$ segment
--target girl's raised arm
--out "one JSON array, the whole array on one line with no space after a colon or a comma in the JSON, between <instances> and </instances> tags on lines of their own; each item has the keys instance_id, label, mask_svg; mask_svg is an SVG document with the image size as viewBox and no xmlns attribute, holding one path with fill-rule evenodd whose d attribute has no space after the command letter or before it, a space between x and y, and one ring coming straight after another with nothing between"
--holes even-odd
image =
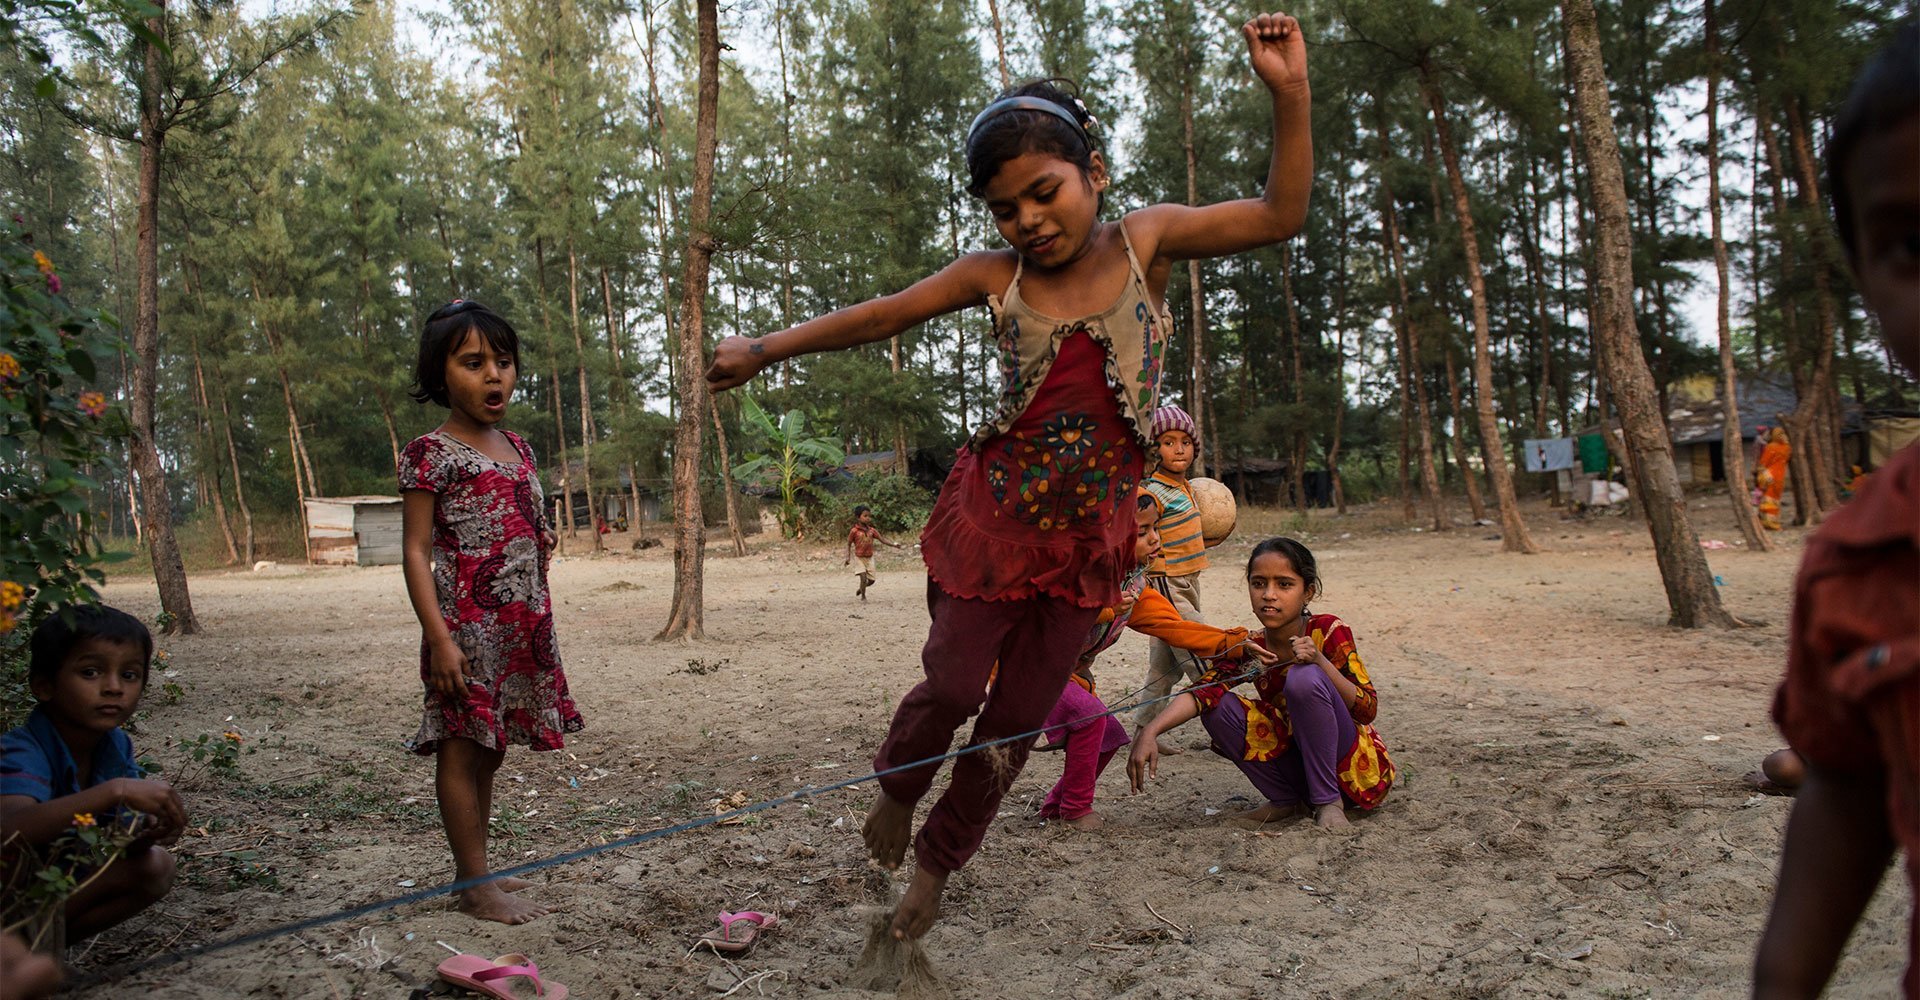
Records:
<instances>
[{"instance_id":1,"label":"girl's raised arm","mask_svg":"<svg viewBox=\"0 0 1920 1000\"><path fill-rule=\"evenodd\" d=\"M945 268L896 293L865 301L759 338L728 336L716 346L712 363L705 376L711 390L720 391L743 384L766 365L803 354L842 349L883 340L937 316L984 303L998 275L1000 287L1011 281L1012 269L1008 251L980 251L963 256Z\"/></svg>"},{"instance_id":2,"label":"girl's raised arm","mask_svg":"<svg viewBox=\"0 0 1920 1000\"><path fill-rule=\"evenodd\" d=\"M1291 15L1262 14L1243 26L1253 70L1270 91L1273 102L1273 149L1263 198L1237 200L1196 207L1165 203L1139 210L1128 217L1128 229L1142 252L1152 257L1149 269L1170 261L1231 255L1292 238L1303 229L1312 180L1311 109L1305 46L1298 23Z\"/></svg>"}]
</instances>

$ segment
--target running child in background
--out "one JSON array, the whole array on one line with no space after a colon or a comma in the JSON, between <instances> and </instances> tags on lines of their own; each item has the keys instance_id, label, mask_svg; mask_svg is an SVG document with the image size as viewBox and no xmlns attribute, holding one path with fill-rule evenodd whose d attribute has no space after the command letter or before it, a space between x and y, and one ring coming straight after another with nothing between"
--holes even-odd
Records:
<instances>
[{"instance_id":1,"label":"running child in background","mask_svg":"<svg viewBox=\"0 0 1920 1000\"><path fill-rule=\"evenodd\" d=\"M1814 997L1823 991L1845 944L1898 848L1903 853L1909 893L1908 964L1901 984L1909 1000L1920 996L1920 748L1920 545L1920 443L1897 452L1808 541L1795 583L1785 678L1774 703L1773 717L1806 771L1788 821L1773 905L1754 965L1754 998ZM1920 30L1910 20L1864 71L1837 117L1828 149L1828 173L1838 234L1863 299L1878 319L1888 352L1914 376L1920 376Z\"/></svg>"},{"instance_id":2,"label":"running child in background","mask_svg":"<svg viewBox=\"0 0 1920 1000\"><path fill-rule=\"evenodd\" d=\"M124 827L136 833L121 855L72 894L63 907L67 940L74 943L125 920L164 897L173 885L176 860L161 846L172 844L187 824L181 796L166 782L145 777L123 726L133 715L148 680L154 641L144 623L123 611L102 605L73 607L38 624L29 640L29 689L38 703L23 726L0 736L0 845L15 840L37 850L48 849L77 826Z\"/></svg>"},{"instance_id":3,"label":"running child in background","mask_svg":"<svg viewBox=\"0 0 1920 1000\"><path fill-rule=\"evenodd\" d=\"M517 435L498 427L512 397L520 362L516 332L503 318L472 300L456 300L429 315L421 336L412 396L450 409L446 423L405 446L397 474L403 498L403 568L408 594L422 628L420 668L426 691L422 724L411 744L416 753L436 756L436 793L459 881L490 874L486 846L494 777L510 742L545 751L562 748L564 735L584 726L568 691L557 648L546 574L555 539L543 516L542 492L531 448ZM475 917L514 925L547 913L547 907L508 894L530 885L523 880L503 877L461 891L461 910Z\"/></svg>"},{"instance_id":4,"label":"running child in background","mask_svg":"<svg viewBox=\"0 0 1920 1000\"><path fill-rule=\"evenodd\" d=\"M1292 661L1262 672L1254 680L1255 698L1234 694L1228 680L1245 672L1244 662L1221 661L1201 677L1211 686L1175 697L1142 732L1129 756L1128 771L1133 792L1142 791L1148 778L1157 776L1157 735L1200 715L1218 753L1235 763L1268 802L1235 818L1241 823L1267 823L1311 810L1321 828L1346 827L1345 807L1376 808L1391 788L1396 772L1372 723L1377 713L1377 694L1360 659L1349 627L1334 615L1310 613L1308 603L1320 594L1320 580L1312 552L1292 538L1271 538L1254 547L1247 566L1247 585L1253 611L1264 630L1251 641Z\"/></svg>"},{"instance_id":5,"label":"running child in background","mask_svg":"<svg viewBox=\"0 0 1920 1000\"><path fill-rule=\"evenodd\" d=\"M1199 507L1187 478L1198 448L1193 419L1179 406L1165 405L1154 412L1151 425L1160 466L1144 484L1160 510L1157 525L1164 549L1149 569L1148 586L1167 599L1185 620L1201 623L1199 577L1208 564ZM1177 654L1164 639L1150 639L1148 673L1140 695L1143 702L1134 714L1136 728L1142 728L1156 716L1161 706L1156 700L1166 697L1184 677L1196 681L1205 665L1191 655ZM1166 756L1183 751L1163 743L1156 749Z\"/></svg>"},{"instance_id":6,"label":"running child in background","mask_svg":"<svg viewBox=\"0 0 1920 1000\"><path fill-rule=\"evenodd\" d=\"M1130 742L1125 730L1097 694L1092 669L1095 658L1115 642L1124 628L1131 628L1169 642L1199 657L1216 657L1241 648L1269 665L1279 658L1262 647L1248 643L1244 627L1224 630L1182 620L1177 610L1161 594L1147 586L1147 569L1160 554L1157 503L1143 490L1136 495L1136 567L1124 581L1121 603L1105 611L1091 633L1077 668L1045 723L1048 743L1063 743L1066 756L1063 774L1043 802L1039 814L1043 820L1058 820L1080 829L1097 829L1103 822L1092 806L1097 781L1118 749Z\"/></svg>"},{"instance_id":7,"label":"running child in background","mask_svg":"<svg viewBox=\"0 0 1920 1000\"><path fill-rule=\"evenodd\" d=\"M1165 284L1174 261L1238 253L1292 237L1304 226L1312 169L1306 50L1293 17L1261 14L1243 27L1253 69L1273 99L1274 149L1263 197L1197 207L1159 203L1110 222L1100 218L1109 167L1096 146L1097 124L1079 100L1046 83L1027 84L993 102L974 120L965 141L971 193L983 199L1008 249L969 254L908 288L761 338L728 337L718 345L707 378L716 391L741 384L766 365L798 355L879 341L945 313L983 304L990 308L1005 381L997 414L962 448L921 537L932 623L922 657L926 680L903 697L875 763L880 770L946 754L958 727L978 711L971 740L984 742L1035 729L1056 702L1100 611L1117 603L1134 545L1131 498L1144 469L1170 317L1164 303ZM979 753L957 757L950 784L913 840L918 868L890 923L895 939L920 938L935 922L947 879L974 854L1031 746L1031 739L1010 745L991 762ZM887 775L862 832L873 858L890 869L904 860L915 804L933 784L937 763ZM997 661L1000 672L989 699L986 682Z\"/></svg>"},{"instance_id":8,"label":"running child in background","mask_svg":"<svg viewBox=\"0 0 1920 1000\"><path fill-rule=\"evenodd\" d=\"M866 591L875 581L874 555L876 542L898 549L903 547L885 539L874 525L870 508L865 504L854 507L855 522L849 532L847 556L842 565L849 565L855 558L859 560L857 595L862 601L866 601Z\"/></svg>"}]
</instances>

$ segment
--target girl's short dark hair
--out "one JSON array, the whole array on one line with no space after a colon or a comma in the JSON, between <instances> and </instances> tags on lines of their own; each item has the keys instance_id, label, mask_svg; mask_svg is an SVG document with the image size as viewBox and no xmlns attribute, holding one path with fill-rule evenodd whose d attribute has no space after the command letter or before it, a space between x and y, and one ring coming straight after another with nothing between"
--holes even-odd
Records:
<instances>
[{"instance_id":1,"label":"girl's short dark hair","mask_svg":"<svg viewBox=\"0 0 1920 1000\"><path fill-rule=\"evenodd\" d=\"M1910 20L1896 31L1892 41L1871 59L1854 84L1836 119L1827 151L1828 181L1836 227L1844 251L1850 258L1855 255L1851 194L1847 186L1846 173L1853 150L1868 135L1894 126L1920 111L1920 24Z\"/></svg>"},{"instance_id":2,"label":"girl's short dark hair","mask_svg":"<svg viewBox=\"0 0 1920 1000\"><path fill-rule=\"evenodd\" d=\"M1070 79L1056 78L1028 82L997 95L995 102L1016 97L1034 97L1056 104L1080 124L1078 129L1060 117L1043 110L1015 109L1003 111L983 122L969 135L965 152L969 176L968 193L982 198L986 187L1005 163L1027 153L1037 152L1057 156L1078 166L1084 174L1091 172L1095 147L1090 131L1096 127L1096 121L1076 95L1078 88Z\"/></svg>"},{"instance_id":3,"label":"girl's short dark hair","mask_svg":"<svg viewBox=\"0 0 1920 1000\"><path fill-rule=\"evenodd\" d=\"M144 683L153 650L153 639L150 630L133 615L107 605L75 605L47 618L35 628L30 638L29 678L38 681L52 681L72 649L81 642L92 639L118 643L135 643L142 649Z\"/></svg>"},{"instance_id":4,"label":"girl's short dark hair","mask_svg":"<svg viewBox=\"0 0 1920 1000\"><path fill-rule=\"evenodd\" d=\"M870 506L863 504L858 504L852 510L852 514L856 517L862 513L868 512L871 510Z\"/></svg>"},{"instance_id":5,"label":"girl's short dark hair","mask_svg":"<svg viewBox=\"0 0 1920 1000\"><path fill-rule=\"evenodd\" d=\"M1321 582L1314 557L1310 550L1299 541L1288 537L1272 537L1257 544L1249 555L1246 573L1250 577L1255 562L1264 555L1279 554L1288 560L1302 581L1304 587L1310 594L1317 595L1320 589Z\"/></svg>"},{"instance_id":6,"label":"girl's short dark hair","mask_svg":"<svg viewBox=\"0 0 1920 1000\"><path fill-rule=\"evenodd\" d=\"M479 302L468 299L456 299L437 309L427 318L423 326L410 396L418 403L432 402L444 407L449 405L445 376L445 366L451 351L463 342L468 330L477 330L495 351L511 355L517 369L520 365L517 333L506 320Z\"/></svg>"}]
</instances>

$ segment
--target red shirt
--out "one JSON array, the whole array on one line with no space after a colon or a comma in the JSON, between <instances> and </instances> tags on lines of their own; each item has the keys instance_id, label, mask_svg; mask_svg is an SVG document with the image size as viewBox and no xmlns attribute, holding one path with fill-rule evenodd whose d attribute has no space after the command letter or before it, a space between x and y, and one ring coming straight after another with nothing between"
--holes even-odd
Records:
<instances>
[{"instance_id":1,"label":"red shirt","mask_svg":"<svg viewBox=\"0 0 1920 1000\"><path fill-rule=\"evenodd\" d=\"M1855 498L1830 517L1808 543L1796 580L1786 675L1774 702L1774 719L1792 747L1814 767L1883 774L1890 831L1905 853L1908 879L1920 897L1920 443L1903 449L1869 478ZM1920 951L1920 911L1915 912L1909 950ZM1908 992L1912 997L1919 955L1908 969Z\"/></svg>"},{"instance_id":2,"label":"red shirt","mask_svg":"<svg viewBox=\"0 0 1920 1000\"><path fill-rule=\"evenodd\" d=\"M867 525L856 523L852 528L849 535L849 541L852 546L853 554L862 559L871 558L876 550L874 540L879 533L877 528Z\"/></svg>"}]
</instances>

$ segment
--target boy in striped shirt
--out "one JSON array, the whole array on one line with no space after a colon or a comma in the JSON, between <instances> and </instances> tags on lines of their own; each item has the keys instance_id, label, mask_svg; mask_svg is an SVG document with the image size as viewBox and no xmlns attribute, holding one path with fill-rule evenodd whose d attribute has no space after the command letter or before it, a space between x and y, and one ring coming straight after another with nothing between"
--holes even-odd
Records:
<instances>
[{"instance_id":1,"label":"boy in striped shirt","mask_svg":"<svg viewBox=\"0 0 1920 1000\"><path fill-rule=\"evenodd\" d=\"M1168 405L1157 408L1150 422L1159 455L1158 469L1142 485L1160 510L1156 526L1162 540L1162 551L1149 568L1148 585L1167 598L1185 621L1204 622L1200 612L1199 575L1208 565L1199 509L1187 477L1198 448L1193 419L1178 406ZM1148 675L1140 698L1147 703L1171 693L1182 676L1196 682L1205 666L1191 655L1175 650L1157 637L1150 642ZM1163 705L1143 704L1134 713L1136 729L1151 721ZM1162 743L1158 751L1164 755L1183 752Z\"/></svg>"}]
</instances>

